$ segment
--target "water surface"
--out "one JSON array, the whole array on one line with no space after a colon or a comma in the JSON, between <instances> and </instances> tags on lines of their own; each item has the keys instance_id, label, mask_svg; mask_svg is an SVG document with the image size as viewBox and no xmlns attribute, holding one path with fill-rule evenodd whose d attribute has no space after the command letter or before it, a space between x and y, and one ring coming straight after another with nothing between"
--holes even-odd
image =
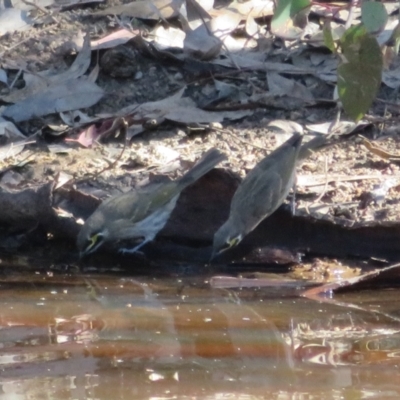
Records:
<instances>
[{"instance_id":1,"label":"water surface","mask_svg":"<svg viewBox=\"0 0 400 400\"><path fill-rule=\"evenodd\" d=\"M214 289L209 284L212 273L164 274L154 278L150 272L129 276L122 274L86 274L78 272L51 272L40 270L34 272L8 272L2 276L0 295L0 399L280 399L400 399L400 308L397 290L377 290L335 295L336 304L314 301L299 297L301 287Z\"/></svg>"}]
</instances>

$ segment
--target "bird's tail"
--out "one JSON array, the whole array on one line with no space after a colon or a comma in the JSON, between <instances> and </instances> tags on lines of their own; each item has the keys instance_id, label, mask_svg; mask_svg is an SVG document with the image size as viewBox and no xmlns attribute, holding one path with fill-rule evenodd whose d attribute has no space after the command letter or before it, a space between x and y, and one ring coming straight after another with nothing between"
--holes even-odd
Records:
<instances>
[{"instance_id":1,"label":"bird's tail","mask_svg":"<svg viewBox=\"0 0 400 400\"><path fill-rule=\"evenodd\" d=\"M187 172L180 178L179 183L181 190L190 185L199 179L213 168L219 163L227 158L225 154L221 153L218 149L212 148L206 152L198 162Z\"/></svg>"}]
</instances>

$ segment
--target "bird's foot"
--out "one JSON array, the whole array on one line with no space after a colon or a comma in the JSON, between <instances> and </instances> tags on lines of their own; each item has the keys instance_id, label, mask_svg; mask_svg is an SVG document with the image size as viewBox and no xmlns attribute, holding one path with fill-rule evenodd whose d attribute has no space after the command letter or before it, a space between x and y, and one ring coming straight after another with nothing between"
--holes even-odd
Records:
<instances>
[{"instance_id":1,"label":"bird's foot","mask_svg":"<svg viewBox=\"0 0 400 400\"><path fill-rule=\"evenodd\" d=\"M290 197L290 207L292 216L295 216L296 212L296 185L294 185L293 188L293 192L291 196Z\"/></svg>"},{"instance_id":2,"label":"bird's foot","mask_svg":"<svg viewBox=\"0 0 400 400\"><path fill-rule=\"evenodd\" d=\"M125 255L127 254L131 254L135 253L140 255L144 255L144 253L143 252L136 249L137 248L130 249L126 248L122 248L118 250L118 253Z\"/></svg>"},{"instance_id":3,"label":"bird's foot","mask_svg":"<svg viewBox=\"0 0 400 400\"><path fill-rule=\"evenodd\" d=\"M119 249L119 253L124 254L130 254L137 253L141 255L143 255L145 254L141 251L138 250L150 241L146 240L144 240L143 242L133 248L129 249L130 248L123 248Z\"/></svg>"}]
</instances>

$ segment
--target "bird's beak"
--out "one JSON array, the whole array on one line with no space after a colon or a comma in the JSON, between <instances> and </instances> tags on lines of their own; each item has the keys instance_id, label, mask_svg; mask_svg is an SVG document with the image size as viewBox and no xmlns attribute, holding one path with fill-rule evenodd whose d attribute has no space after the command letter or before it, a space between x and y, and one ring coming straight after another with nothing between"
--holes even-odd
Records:
<instances>
[{"instance_id":1,"label":"bird's beak","mask_svg":"<svg viewBox=\"0 0 400 400\"><path fill-rule=\"evenodd\" d=\"M79 260L81 260L85 258L87 256L93 252L92 248L87 249L87 248L84 249L79 251Z\"/></svg>"},{"instance_id":2,"label":"bird's beak","mask_svg":"<svg viewBox=\"0 0 400 400\"><path fill-rule=\"evenodd\" d=\"M212 253L210 257L209 261L210 265L215 259L216 258L218 257L220 253L217 249L213 248L212 251Z\"/></svg>"},{"instance_id":3,"label":"bird's beak","mask_svg":"<svg viewBox=\"0 0 400 400\"><path fill-rule=\"evenodd\" d=\"M87 254L88 253L84 251L80 251L79 254L79 261L80 261L85 258L85 257Z\"/></svg>"}]
</instances>

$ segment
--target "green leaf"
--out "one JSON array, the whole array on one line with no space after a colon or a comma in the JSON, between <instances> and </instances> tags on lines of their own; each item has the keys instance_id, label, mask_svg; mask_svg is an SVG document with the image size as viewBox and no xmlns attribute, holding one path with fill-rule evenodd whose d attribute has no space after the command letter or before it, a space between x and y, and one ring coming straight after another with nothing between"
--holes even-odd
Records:
<instances>
[{"instance_id":1,"label":"green leaf","mask_svg":"<svg viewBox=\"0 0 400 400\"><path fill-rule=\"evenodd\" d=\"M381 31L385 26L387 22L388 18L388 14L383 4L379 2L369 1L363 1L361 8L361 18L362 22L365 26L368 32L372 33Z\"/></svg>"},{"instance_id":2,"label":"green leaf","mask_svg":"<svg viewBox=\"0 0 400 400\"><path fill-rule=\"evenodd\" d=\"M271 22L271 30L275 35L289 39L294 39L298 38L307 22L307 17L311 4L311 0L278 0L275 12Z\"/></svg>"},{"instance_id":3,"label":"green leaf","mask_svg":"<svg viewBox=\"0 0 400 400\"><path fill-rule=\"evenodd\" d=\"M358 26L353 26L348 29L341 38L339 43L342 49L342 52L347 60L350 62L357 62L359 55L360 40L365 37L367 33L366 28L362 25L356 25Z\"/></svg>"},{"instance_id":4,"label":"green leaf","mask_svg":"<svg viewBox=\"0 0 400 400\"><path fill-rule=\"evenodd\" d=\"M324 43L327 48L333 53L336 51L335 44L332 33L332 31L329 20L325 20L325 22L323 28L323 33Z\"/></svg>"},{"instance_id":5,"label":"green leaf","mask_svg":"<svg viewBox=\"0 0 400 400\"><path fill-rule=\"evenodd\" d=\"M365 28L361 26L357 26L349 29L340 42L342 48L343 60L341 64L338 68L338 89L339 97L347 114L356 121L360 120L368 110L375 98L380 86L383 66L383 60L381 50L376 39L366 32Z\"/></svg>"},{"instance_id":6,"label":"green leaf","mask_svg":"<svg viewBox=\"0 0 400 400\"><path fill-rule=\"evenodd\" d=\"M400 46L400 25L397 25L393 31L391 36L390 41L393 41L394 43L394 48L395 54L398 54Z\"/></svg>"}]
</instances>

